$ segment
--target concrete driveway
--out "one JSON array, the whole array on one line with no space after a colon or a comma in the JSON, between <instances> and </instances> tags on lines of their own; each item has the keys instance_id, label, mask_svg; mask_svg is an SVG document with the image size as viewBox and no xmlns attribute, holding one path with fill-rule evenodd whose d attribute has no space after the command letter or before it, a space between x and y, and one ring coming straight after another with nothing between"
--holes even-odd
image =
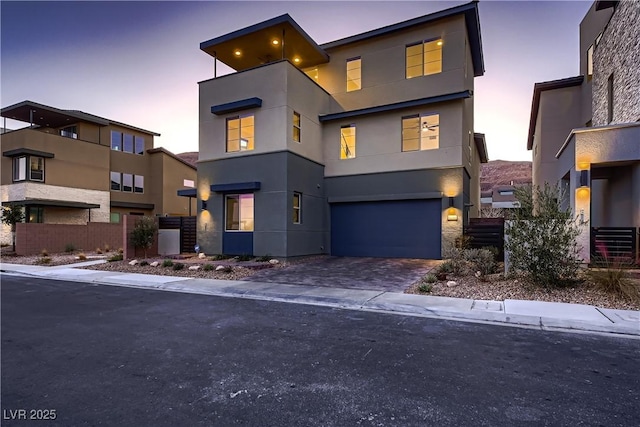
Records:
<instances>
[{"instance_id":1,"label":"concrete driveway","mask_svg":"<svg viewBox=\"0 0 640 427\"><path fill-rule=\"evenodd\" d=\"M275 268L262 270L245 280L252 281L296 284L355 289L360 289L401 292L437 266L440 261L433 260L385 258L321 257L313 260L296 262L284 268Z\"/></svg>"}]
</instances>

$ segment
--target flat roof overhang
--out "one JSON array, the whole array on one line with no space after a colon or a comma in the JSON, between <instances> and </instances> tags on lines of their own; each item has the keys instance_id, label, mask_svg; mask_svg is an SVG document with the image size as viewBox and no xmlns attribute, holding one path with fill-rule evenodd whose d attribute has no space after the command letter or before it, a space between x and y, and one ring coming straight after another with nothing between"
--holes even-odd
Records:
<instances>
[{"instance_id":1,"label":"flat roof overhang","mask_svg":"<svg viewBox=\"0 0 640 427\"><path fill-rule=\"evenodd\" d=\"M63 110L30 101L24 101L4 108L1 110L1 116L27 123L31 123L39 126L56 128L74 124L80 121L92 123L102 126L108 125L109 121L94 116L90 116L85 113Z\"/></svg>"},{"instance_id":2,"label":"flat roof overhang","mask_svg":"<svg viewBox=\"0 0 640 427\"><path fill-rule=\"evenodd\" d=\"M195 188L191 188L193 189L187 189L177 190L177 196L186 197L197 197L197 192Z\"/></svg>"},{"instance_id":3,"label":"flat roof overhang","mask_svg":"<svg viewBox=\"0 0 640 427\"><path fill-rule=\"evenodd\" d=\"M298 67L306 68L329 62L329 55L321 48L313 40L287 13L280 16L201 43L200 49L237 71L241 71L279 60L286 59Z\"/></svg>"},{"instance_id":4,"label":"flat roof overhang","mask_svg":"<svg viewBox=\"0 0 640 427\"><path fill-rule=\"evenodd\" d=\"M46 158L54 158L55 154L53 153L30 149L28 148L19 148L17 149L9 150L2 153L3 156L8 157L17 157L21 156L28 155L36 156Z\"/></svg>"},{"instance_id":5,"label":"flat roof overhang","mask_svg":"<svg viewBox=\"0 0 640 427\"><path fill-rule=\"evenodd\" d=\"M89 209L100 208L100 204L95 204L80 202L74 202L61 200L45 199L25 199L25 200L2 202L2 205L6 206L12 204L18 206L50 207L74 208L77 209Z\"/></svg>"}]
</instances>

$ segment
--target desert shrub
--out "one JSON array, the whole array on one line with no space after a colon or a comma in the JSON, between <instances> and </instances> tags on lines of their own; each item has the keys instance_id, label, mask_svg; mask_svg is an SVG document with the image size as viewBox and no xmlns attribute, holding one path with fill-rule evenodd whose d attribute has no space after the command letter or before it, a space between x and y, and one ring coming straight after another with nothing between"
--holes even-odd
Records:
<instances>
[{"instance_id":1,"label":"desert shrub","mask_svg":"<svg viewBox=\"0 0 640 427\"><path fill-rule=\"evenodd\" d=\"M79 253L78 255L78 259L81 260L86 260L87 258L86 254L82 253Z\"/></svg>"},{"instance_id":2,"label":"desert shrub","mask_svg":"<svg viewBox=\"0 0 640 427\"><path fill-rule=\"evenodd\" d=\"M123 255L119 253L115 254L114 254L106 260L109 262L122 261L123 259Z\"/></svg>"},{"instance_id":3,"label":"desert shrub","mask_svg":"<svg viewBox=\"0 0 640 427\"><path fill-rule=\"evenodd\" d=\"M457 237L456 237L454 245L455 245L455 248L462 249L466 249L470 247L470 242L471 244L472 237L467 235L461 235Z\"/></svg>"},{"instance_id":4,"label":"desert shrub","mask_svg":"<svg viewBox=\"0 0 640 427\"><path fill-rule=\"evenodd\" d=\"M428 274L423 278L423 282L430 283L434 283L438 280L437 279L436 275L432 274Z\"/></svg>"},{"instance_id":5,"label":"desert shrub","mask_svg":"<svg viewBox=\"0 0 640 427\"><path fill-rule=\"evenodd\" d=\"M577 240L580 230L577 220L570 211L562 208L563 195L558 193L555 187L545 184L544 188L527 186L516 188L515 195L520 207L510 214L512 221L506 224L505 232L508 238L505 244L505 250L509 252L510 264L514 270L522 272L526 280L533 284L545 287L556 287L569 285L575 283L580 261Z\"/></svg>"},{"instance_id":6,"label":"desert shrub","mask_svg":"<svg viewBox=\"0 0 640 427\"><path fill-rule=\"evenodd\" d=\"M598 267L588 269L586 273L588 280L598 288L606 292L618 295L633 301L640 301L640 282L632 280L628 270L634 266L633 260L624 259L610 259L607 257L596 257L593 261Z\"/></svg>"},{"instance_id":7,"label":"desert shrub","mask_svg":"<svg viewBox=\"0 0 640 427\"><path fill-rule=\"evenodd\" d=\"M231 258L231 255L217 254L212 256L209 259L212 261L216 261L223 260Z\"/></svg>"},{"instance_id":8,"label":"desert shrub","mask_svg":"<svg viewBox=\"0 0 640 427\"><path fill-rule=\"evenodd\" d=\"M142 261L138 264L141 266L148 266L149 264L149 262L145 260Z\"/></svg>"},{"instance_id":9,"label":"desert shrub","mask_svg":"<svg viewBox=\"0 0 640 427\"><path fill-rule=\"evenodd\" d=\"M246 254L242 254L242 255L236 257L237 260L243 262L247 261L251 261L254 257L251 255Z\"/></svg>"},{"instance_id":10,"label":"desert shrub","mask_svg":"<svg viewBox=\"0 0 640 427\"><path fill-rule=\"evenodd\" d=\"M449 272L453 274L458 276L466 274L468 272L467 263L464 257L464 250L460 248L454 246L446 249L443 252L443 257L447 259L448 268L450 268Z\"/></svg>"},{"instance_id":11,"label":"desert shrub","mask_svg":"<svg viewBox=\"0 0 640 427\"><path fill-rule=\"evenodd\" d=\"M131 237L131 241L134 247L143 249L145 259L147 256L147 251L154 243L157 226L154 218L147 216L143 216L136 221Z\"/></svg>"},{"instance_id":12,"label":"desert shrub","mask_svg":"<svg viewBox=\"0 0 640 427\"><path fill-rule=\"evenodd\" d=\"M47 264L51 263L52 259L48 256L43 256L39 258L36 261L37 264Z\"/></svg>"},{"instance_id":13,"label":"desert shrub","mask_svg":"<svg viewBox=\"0 0 640 427\"><path fill-rule=\"evenodd\" d=\"M214 266L211 264L205 264L205 266L204 264L202 268L203 270L204 271L210 271L214 270Z\"/></svg>"},{"instance_id":14,"label":"desert shrub","mask_svg":"<svg viewBox=\"0 0 640 427\"><path fill-rule=\"evenodd\" d=\"M98 247L98 249L97 247L95 251L96 253L97 254L101 254L103 253L102 249Z\"/></svg>"},{"instance_id":15,"label":"desert shrub","mask_svg":"<svg viewBox=\"0 0 640 427\"><path fill-rule=\"evenodd\" d=\"M64 251L68 253L74 252L76 250L76 246L72 243L67 243L65 246L65 247Z\"/></svg>"},{"instance_id":16,"label":"desert shrub","mask_svg":"<svg viewBox=\"0 0 640 427\"><path fill-rule=\"evenodd\" d=\"M261 262L267 262L271 260L273 258L268 254L261 256L256 259L256 261Z\"/></svg>"},{"instance_id":17,"label":"desert shrub","mask_svg":"<svg viewBox=\"0 0 640 427\"><path fill-rule=\"evenodd\" d=\"M480 272L480 278L483 279L486 275L494 273L497 267L494 255L490 250L482 248L484 249L466 249L464 252L464 258L470 265L474 272Z\"/></svg>"},{"instance_id":18,"label":"desert shrub","mask_svg":"<svg viewBox=\"0 0 640 427\"><path fill-rule=\"evenodd\" d=\"M162 264L163 267L172 267L174 265L173 261L169 259L165 259Z\"/></svg>"},{"instance_id":19,"label":"desert shrub","mask_svg":"<svg viewBox=\"0 0 640 427\"><path fill-rule=\"evenodd\" d=\"M451 262L452 261L446 261L442 263L437 267L437 272L442 273L452 273L453 271L453 266Z\"/></svg>"},{"instance_id":20,"label":"desert shrub","mask_svg":"<svg viewBox=\"0 0 640 427\"><path fill-rule=\"evenodd\" d=\"M119 247L121 248L118 248L117 252L120 254L123 254L124 251L123 248Z\"/></svg>"},{"instance_id":21,"label":"desert shrub","mask_svg":"<svg viewBox=\"0 0 640 427\"><path fill-rule=\"evenodd\" d=\"M172 268L174 269L172 270L178 271L184 269L184 267L185 267L183 263L175 263Z\"/></svg>"},{"instance_id":22,"label":"desert shrub","mask_svg":"<svg viewBox=\"0 0 640 427\"><path fill-rule=\"evenodd\" d=\"M49 255L49 253L47 249L42 249L40 253L41 256L44 257L48 257Z\"/></svg>"},{"instance_id":23,"label":"desert shrub","mask_svg":"<svg viewBox=\"0 0 640 427\"><path fill-rule=\"evenodd\" d=\"M432 289L432 284L430 283L423 283L418 286L418 291L421 293L431 293Z\"/></svg>"}]
</instances>

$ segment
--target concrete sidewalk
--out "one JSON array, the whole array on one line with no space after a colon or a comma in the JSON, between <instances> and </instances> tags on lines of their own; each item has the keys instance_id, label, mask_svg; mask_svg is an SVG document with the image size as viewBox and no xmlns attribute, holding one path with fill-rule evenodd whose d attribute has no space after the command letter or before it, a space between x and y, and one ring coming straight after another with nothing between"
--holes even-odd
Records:
<instances>
[{"instance_id":1,"label":"concrete sidewalk","mask_svg":"<svg viewBox=\"0 0 640 427\"><path fill-rule=\"evenodd\" d=\"M51 267L0 263L0 269L4 274L27 275L36 277L111 285L220 296L246 298L327 306L348 309L375 311L477 322L488 322L547 330L579 331L618 334L636 338L640 337L640 311L607 309L586 305L519 300L491 301L430 296L367 290L330 288L317 286L207 279L192 279L181 277L124 273L82 269L77 267L97 264L105 261L89 261L84 263Z\"/></svg>"}]
</instances>

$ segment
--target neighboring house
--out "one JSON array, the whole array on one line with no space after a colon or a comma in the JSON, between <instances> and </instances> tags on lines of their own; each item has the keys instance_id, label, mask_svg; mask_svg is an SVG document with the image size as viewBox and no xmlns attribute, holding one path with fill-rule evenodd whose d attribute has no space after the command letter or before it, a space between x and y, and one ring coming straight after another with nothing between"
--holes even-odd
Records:
<instances>
[{"instance_id":1,"label":"neighboring house","mask_svg":"<svg viewBox=\"0 0 640 427\"><path fill-rule=\"evenodd\" d=\"M570 207L584 225L579 241L583 249L580 256L588 262L594 249L590 247L591 228L611 227L636 228L631 234L637 233L640 222L640 44L640 3L636 1L595 1L580 25L580 76L536 84L534 90L527 148L533 151L533 184L541 186L546 182L559 185L565 206Z\"/></svg>"},{"instance_id":2,"label":"neighboring house","mask_svg":"<svg viewBox=\"0 0 640 427\"><path fill-rule=\"evenodd\" d=\"M518 208L518 203L514 193L515 189L515 185L498 185L491 190L481 191L481 207L484 208L507 209Z\"/></svg>"},{"instance_id":3,"label":"neighboring house","mask_svg":"<svg viewBox=\"0 0 640 427\"><path fill-rule=\"evenodd\" d=\"M207 208L198 215L198 241L204 251L214 253L295 256L326 253L341 256L440 258L443 245L460 235L468 218L478 216L480 203L479 166L488 160L484 135L474 133L473 102L474 77L483 75L484 69L477 3L456 7L318 46L288 14L201 43L200 49L237 71L199 83L199 113L200 131L198 173L198 198Z\"/></svg>"},{"instance_id":4,"label":"neighboring house","mask_svg":"<svg viewBox=\"0 0 640 427\"><path fill-rule=\"evenodd\" d=\"M1 109L2 117L29 123L29 127L2 133L2 147L1 200L3 204L14 202L25 207L27 222L82 224L89 222L119 222L122 214L151 215L184 215L195 214L195 200L177 196L177 191L188 185L194 187L197 176L196 169L163 148L153 148L154 137L160 134L82 112L73 110L64 110L28 101Z\"/></svg>"}]
</instances>

